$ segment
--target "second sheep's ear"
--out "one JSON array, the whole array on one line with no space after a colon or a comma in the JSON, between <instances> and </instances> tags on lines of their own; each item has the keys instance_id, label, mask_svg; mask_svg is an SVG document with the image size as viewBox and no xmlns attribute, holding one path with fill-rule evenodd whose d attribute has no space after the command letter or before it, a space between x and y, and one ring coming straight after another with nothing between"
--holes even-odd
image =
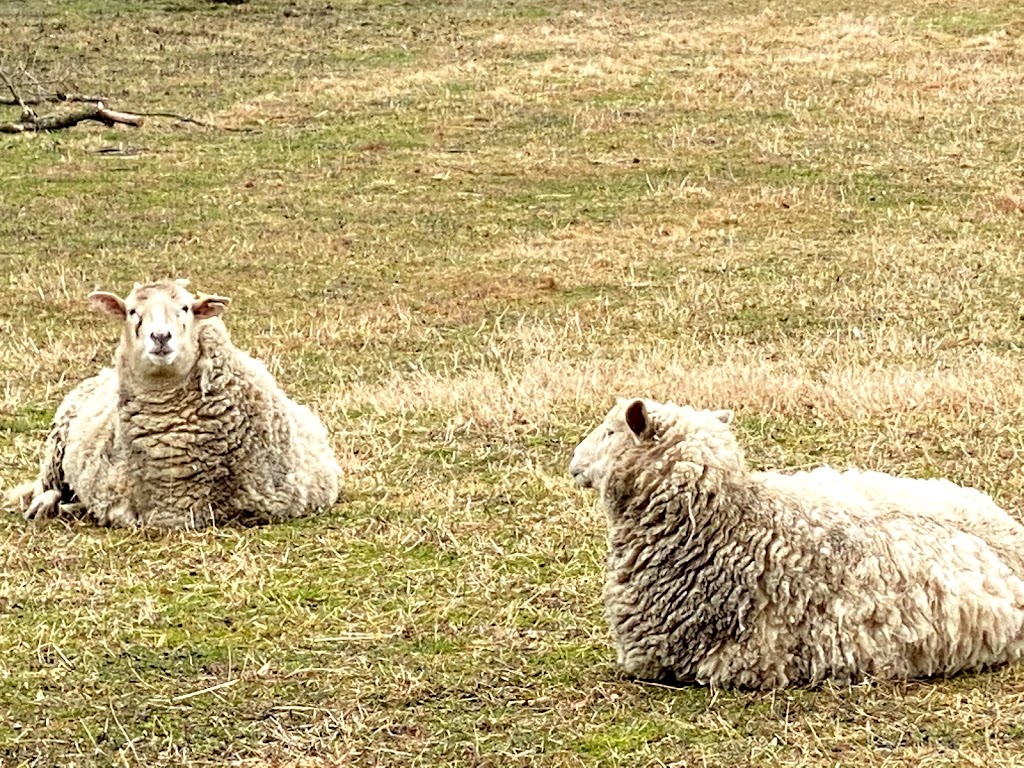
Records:
<instances>
[{"instance_id":1,"label":"second sheep's ear","mask_svg":"<svg viewBox=\"0 0 1024 768\"><path fill-rule=\"evenodd\" d=\"M125 319L127 315L125 304L121 298L114 294L107 292L96 291L90 294L88 298L93 307L106 314L121 320Z\"/></svg>"},{"instance_id":2,"label":"second sheep's ear","mask_svg":"<svg viewBox=\"0 0 1024 768\"><path fill-rule=\"evenodd\" d=\"M725 425L731 425L734 420L734 412L729 409L713 410L711 414Z\"/></svg>"},{"instance_id":3,"label":"second sheep's ear","mask_svg":"<svg viewBox=\"0 0 1024 768\"><path fill-rule=\"evenodd\" d=\"M626 423L629 428L637 438L642 438L650 435L653 429L645 403L638 399L631 402L627 407L624 414Z\"/></svg>"},{"instance_id":4,"label":"second sheep's ear","mask_svg":"<svg viewBox=\"0 0 1024 768\"><path fill-rule=\"evenodd\" d=\"M192 309L194 316L198 319L206 319L216 317L223 314L230 302L230 298L219 296L202 294L192 303Z\"/></svg>"}]
</instances>

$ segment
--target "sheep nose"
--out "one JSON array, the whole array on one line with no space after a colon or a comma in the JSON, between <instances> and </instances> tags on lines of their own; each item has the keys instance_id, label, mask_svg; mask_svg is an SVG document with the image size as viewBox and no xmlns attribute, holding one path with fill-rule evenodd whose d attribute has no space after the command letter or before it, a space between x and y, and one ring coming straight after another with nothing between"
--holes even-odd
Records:
<instances>
[{"instance_id":1,"label":"sheep nose","mask_svg":"<svg viewBox=\"0 0 1024 768\"><path fill-rule=\"evenodd\" d=\"M171 333L168 331L159 332L155 331L150 334L150 336L153 342L159 347L166 347L171 338Z\"/></svg>"}]
</instances>

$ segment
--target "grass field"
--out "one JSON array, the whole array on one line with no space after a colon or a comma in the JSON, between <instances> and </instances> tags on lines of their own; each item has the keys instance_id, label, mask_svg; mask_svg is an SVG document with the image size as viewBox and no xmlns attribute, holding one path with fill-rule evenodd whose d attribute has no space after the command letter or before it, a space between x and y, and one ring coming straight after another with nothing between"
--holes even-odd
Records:
<instances>
[{"instance_id":1,"label":"grass field","mask_svg":"<svg viewBox=\"0 0 1024 768\"><path fill-rule=\"evenodd\" d=\"M320 517L273 527L156 535L55 521L31 526L12 513L0 518L0 766L170 765L593 766L1006 766L1024 763L1024 666L936 682L755 694L635 684L617 672L601 611L604 515L565 473L572 449L619 395L643 395L735 409L751 465L761 468L851 464L975 484L1024 518L1024 269L1021 264L1024 223L1024 3L935 0L773 3L428 1L254 0L236 7L191 0L28 0L0 5L0 66L30 63L39 77L108 96L114 109L187 113L216 128L151 117L140 130L82 126L61 133L0 137L0 486L31 477L48 422L64 393L109 360L119 330L88 309L84 296L96 287L126 293L134 280L187 275L196 288L234 297L227 320L237 343L266 361L288 391L324 415L346 471L344 501Z\"/></svg>"}]
</instances>

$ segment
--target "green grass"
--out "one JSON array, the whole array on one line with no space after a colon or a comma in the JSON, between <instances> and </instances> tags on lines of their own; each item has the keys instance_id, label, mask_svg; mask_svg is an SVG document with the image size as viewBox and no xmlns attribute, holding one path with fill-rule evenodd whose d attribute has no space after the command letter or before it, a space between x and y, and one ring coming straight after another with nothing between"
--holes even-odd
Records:
<instances>
[{"instance_id":1,"label":"green grass","mask_svg":"<svg viewBox=\"0 0 1024 768\"><path fill-rule=\"evenodd\" d=\"M115 109L188 113L211 128L151 116L140 130L83 125L54 135L0 135L4 182L0 187L0 486L31 478L50 417L66 391L109 361L118 329L89 311L85 296L97 287L126 293L134 281L174 275L235 299L227 321L237 343L267 362L285 389L323 414L346 472L343 502L319 517L266 527L169 534L97 529L81 523L0 521L0 765L766 766L1017 764L1024 758L1020 667L935 681L761 694L641 685L620 675L601 612L604 515L565 473L572 449L618 396L643 395L733 409L750 464L761 469L853 464L902 474L947 477L985 489L1015 514L1024 507L1020 239L1024 194L1018 164L1023 5L875 1L856 9L826 0L784 6L711 1L695 11L646 0L589 7L577 4L250 1L242 5L33 0L0 10L1 64L77 92L104 94Z\"/></svg>"}]
</instances>

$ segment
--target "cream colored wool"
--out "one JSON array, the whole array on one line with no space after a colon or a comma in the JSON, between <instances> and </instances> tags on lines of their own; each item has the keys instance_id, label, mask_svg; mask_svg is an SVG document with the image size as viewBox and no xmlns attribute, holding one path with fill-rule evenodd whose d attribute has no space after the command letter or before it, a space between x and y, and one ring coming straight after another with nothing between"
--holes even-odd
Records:
<instances>
[{"instance_id":1,"label":"cream colored wool","mask_svg":"<svg viewBox=\"0 0 1024 768\"><path fill-rule=\"evenodd\" d=\"M193 297L181 283L163 282L136 287L123 302L111 294L93 294L92 299L101 309L124 320L124 331L114 359L116 365L81 383L60 405L45 446L38 479L7 494L10 501L24 509L29 519L55 514L60 508L89 516L100 524L149 526L163 528L197 528L232 520L267 521L303 515L332 505L338 497L340 470L323 425L309 409L288 399L263 365L234 346L219 316L229 301L221 297Z\"/></svg>"},{"instance_id":2,"label":"cream colored wool","mask_svg":"<svg viewBox=\"0 0 1024 768\"><path fill-rule=\"evenodd\" d=\"M983 493L942 480L917 480L855 470L840 472L826 467L794 474L748 472L727 411L711 412L646 400L620 401L576 450L569 470L580 485L598 490L610 523L604 603L621 664L627 673L640 678L761 689L795 685L947 675L1017 660L1024 646L1024 528Z\"/></svg>"}]
</instances>

